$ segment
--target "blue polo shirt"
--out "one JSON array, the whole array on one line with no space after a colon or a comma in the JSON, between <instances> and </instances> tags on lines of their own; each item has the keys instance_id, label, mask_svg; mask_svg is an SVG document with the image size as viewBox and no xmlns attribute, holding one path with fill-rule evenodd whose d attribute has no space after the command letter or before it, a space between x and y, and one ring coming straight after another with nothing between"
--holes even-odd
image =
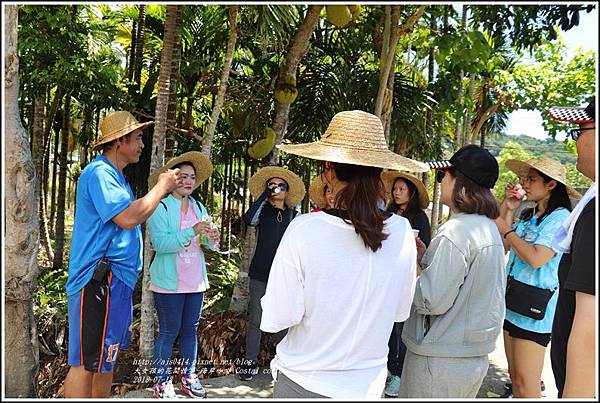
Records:
<instances>
[{"instance_id":1,"label":"blue polo shirt","mask_svg":"<svg viewBox=\"0 0 600 403\"><path fill-rule=\"evenodd\" d=\"M541 288L550 289L556 289L548 304L544 318L540 320L536 320L506 309L506 320L523 329L538 333L551 333L559 292L558 268L562 253L558 252L546 263L539 268L535 269L518 257L511 248L506 272L512 274L516 280ZM551 213L539 224L535 218L528 220L522 220L513 226L517 235L530 244L541 245L553 249L552 244L553 235L557 232L570 213L566 208L558 208Z\"/></svg>"},{"instance_id":2,"label":"blue polo shirt","mask_svg":"<svg viewBox=\"0 0 600 403\"><path fill-rule=\"evenodd\" d=\"M100 155L85 167L80 176L77 187L75 214L71 243L68 278L66 286L67 296L73 295L82 289L91 279L96 265L105 254L111 263L113 274L133 290L142 267L142 241L141 226L137 225L132 229L126 230L119 227L112 219L127 208L135 199L132 191L123 174L112 165L103 155Z\"/></svg>"}]
</instances>

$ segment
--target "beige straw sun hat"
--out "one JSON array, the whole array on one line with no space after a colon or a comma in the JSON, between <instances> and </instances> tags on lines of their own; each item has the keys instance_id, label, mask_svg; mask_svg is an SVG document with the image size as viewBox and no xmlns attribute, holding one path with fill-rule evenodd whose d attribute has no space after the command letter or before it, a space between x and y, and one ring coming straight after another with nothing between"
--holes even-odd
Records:
<instances>
[{"instance_id":1,"label":"beige straw sun hat","mask_svg":"<svg viewBox=\"0 0 600 403\"><path fill-rule=\"evenodd\" d=\"M294 207L303 199L306 192L304 183L301 178L289 170L278 166L266 166L257 171L250 179L248 185L251 194L254 199L260 196L266 188L267 181L275 177L283 179L288 185L287 194L285 200L285 204L289 207Z\"/></svg>"},{"instance_id":2,"label":"beige straw sun hat","mask_svg":"<svg viewBox=\"0 0 600 403\"><path fill-rule=\"evenodd\" d=\"M419 199L419 207L422 209L426 209L429 204L429 198L426 187L421 180L414 176L404 173L397 171L385 171L381 173L381 178L385 186L386 197L391 197L393 200L393 195L392 193L394 184L397 178L401 178L409 181L416 186L417 191Z\"/></svg>"},{"instance_id":3,"label":"beige straw sun hat","mask_svg":"<svg viewBox=\"0 0 600 403\"><path fill-rule=\"evenodd\" d=\"M140 123L136 119L129 111L118 111L110 114L105 117L100 124L100 128L101 134L92 148L95 150L101 145L117 139L126 135L138 129L142 130L155 123L152 121Z\"/></svg>"},{"instance_id":4,"label":"beige straw sun hat","mask_svg":"<svg viewBox=\"0 0 600 403\"><path fill-rule=\"evenodd\" d=\"M288 153L319 160L375 167L403 170L413 172L426 172L430 169L426 164L399 155L389 150L380 118L370 113L358 110L339 112L333 117L327 129L319 141L301 144L286 144L281 146L281 150Z\"/></svg>"},{"instance_id":5,"label":"beige straw sun hat","mask_svg":"<svg viewBox=\"0 0 600 403\"><path fill-rule=\"evenodd\" d=\"M324 193L325 193L325 188L326 184L323 180L322 175L316 175L311 181L308 191L310 200L312 200L317 207L323 209L326 205L326 201Z\"/></svg>"},{"instance_id":6,"label":"beige straw sun hat","mask_svg":"<svg viewBox=\"0 0 600 403\"><path fill-rule=\"evenodd\" d=\"M534 169L565 185L568 193L571 198L578 199L582 198L580 193L579 193L573 188L567 184L565 167L558 161L551 159L532 159L527 161L523 161L512 159L506 160L506 167L515 173L519 176L527 176L530 168Z\"/></svg>"},{"instance_id":7,"label":"beige straw sun hat","mask_svg":"<svg viewBox=\"0 0 600 403\"><path fill-rule=\"evenodd\" d=\"M158 180L158 176L162 173L183 162L190 162L195 168L196 179L193 187L193 191L212 174L213 166L210 160L200 152L196 151L191 151L183 154L170 160L162 167L152 173L148 179L149 189L155 186Z\"/></svg>"}]
</instances>

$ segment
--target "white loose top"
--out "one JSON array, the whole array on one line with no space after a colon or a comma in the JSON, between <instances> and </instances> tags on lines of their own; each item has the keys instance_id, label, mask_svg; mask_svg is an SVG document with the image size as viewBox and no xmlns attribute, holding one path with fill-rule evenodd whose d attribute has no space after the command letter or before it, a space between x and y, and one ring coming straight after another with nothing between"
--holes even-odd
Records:
<instances>
[{"instance_id":1,"label":"white loose top","mask_svg":"<svg viewBox=\"0 0 600 403\"><path fill-rule=\"evenodd\" d=\"M384 232L390 234L376 253L366 247L352 225L346 223L340 218L321 211L300 216L291 222L282 239L273 262L265 294L261 301L262 309L261 330L274 333L289 327L287 335L277 346L276 355L271 364L274 380L279 370L305 389L331 398L380 398L385 384L387 369L388 342L394 322L402 322L408 318L415 288L416 274L416 244L410 224L405 218L395 215L385 220Z\"/></svg>"}]
</instances>

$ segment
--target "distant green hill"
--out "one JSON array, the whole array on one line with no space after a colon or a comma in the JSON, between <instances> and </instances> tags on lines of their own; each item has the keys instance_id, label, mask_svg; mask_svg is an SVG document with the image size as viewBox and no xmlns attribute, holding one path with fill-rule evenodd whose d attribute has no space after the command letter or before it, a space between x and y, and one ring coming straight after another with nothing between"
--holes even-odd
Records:
<instances>
[{"instance_id":1,"label":"distant green hill","mask_svg":"<svg viewBox=\"0 0 600 403\"><path fill-rule=\"evenodd\" d=\"M515 136L511 135L501 135L491 139L486 139L486 146L492 154L497 157L507 141L511 141L519 143L525 150L539 158L549 158L557 160L564 164L570 163L575 164L578 157L566 149L564 141L557 141L550 138L543 140L539 140L533 137L524 135Z\"/></svg>"}]
</instances>

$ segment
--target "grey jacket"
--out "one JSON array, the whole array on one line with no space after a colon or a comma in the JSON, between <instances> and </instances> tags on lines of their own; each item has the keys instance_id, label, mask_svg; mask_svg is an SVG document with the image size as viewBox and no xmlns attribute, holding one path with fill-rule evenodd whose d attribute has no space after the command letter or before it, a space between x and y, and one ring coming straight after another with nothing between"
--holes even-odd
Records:
<instances>
[{"instance_id":1,"label":"grey jacket","mask_svg":"<svg viewBox=\"0 0 600 403\"><path fill-rule=\"evenodd\" d=\"M442 357L468 357L486 355L494 350L496 340L501 331L505 312L505 292L506 280L504 268L504 250L500 235L493 220L481 215L457 213L441 227L438 233L431 243L421 261L422 272L418 278L410 315L403 328L402 338L408 350L419 355Z\"/></svg>"}]
</instances>

